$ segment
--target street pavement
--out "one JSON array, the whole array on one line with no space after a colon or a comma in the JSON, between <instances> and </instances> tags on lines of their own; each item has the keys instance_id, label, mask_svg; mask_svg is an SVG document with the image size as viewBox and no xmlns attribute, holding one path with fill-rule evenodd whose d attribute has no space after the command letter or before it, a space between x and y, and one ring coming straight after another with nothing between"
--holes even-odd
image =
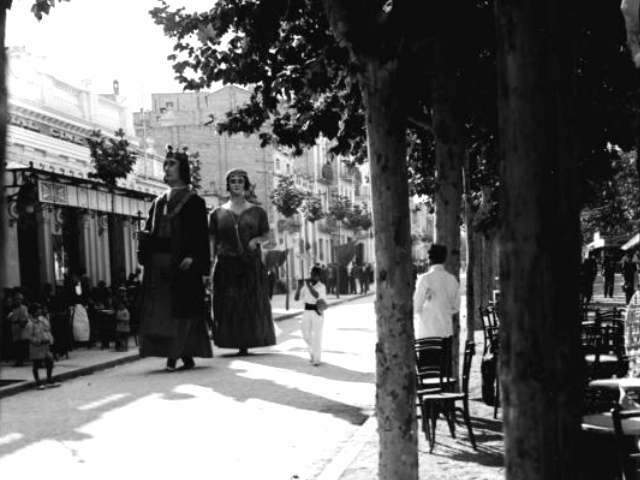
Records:
<instances>
[{"instance_id":1,"label":"street pavement","mask_svg":"<svg viewBox=\"0 0 640 480\"><path fill-rule=\"evenodd\" d=\"M54 372L54 380L63 381L140 359L134 337L129 340L129 352L116 352L113 342L109 348L101 349L99 343L90 348L80 347L69 352L68 358L63 356L55 363ZM14 367L11 362L2 362L0 366L0 398L22 392L35 387L31 370L31 366L27 364L21 367ZM303 311L301 302L295 302L293 292L287 301L285 294L274 295L271 302L273 318L278 324L282 321L299 316ZM370 297L374 294L371 292L367 295L330 295L327 300L329 304L335 306L362 297ZM41 378L44 378L44 370L40 370Z\"/></svg>"},{"instance_id":2,"label":"street pavement","mask_svg":"<svg viewBox=\"0 0 640 480\"><path fill-rule=\"evenodd\" d=\"M377 477L379 451L377 426L374 414L375 390L375 319L372 294L365 296L330 297L326 323L325 364L316 368L309 364L299 331L300 305L290 298L290 309L285 309L285 296L276 296L272 302L274 315L283 332L278 345L244 358L235 357L231 350L214 349L214 359L200 360L195 371L164 375L162 359L139 359L135 347L127 353L95 349L72 351L69 359L58 362L55 372L64 382L61 388L37 393L29 383L30 369L6 367L0 371L1 378L22 378L21 387L13 391L6 385L0 410L0 472L20 470L36 458L64 467L65 478L104 478L116 475L124 479L143 476L162 479L209 469L205 475L223 479L326 480L369 480ZM477 451L472 450L464 428L458 426L456 438L451 437L443 421L438 424L436 449L430 454L423 434L419 433L419 479L496 480L504 478L504 445L500 412L494 419L493 408L482 403L480 374L482 331L474 332L477 347L471 370L470 404L473 427L479 447ZM603 298L600 277L594 288L594 303L600 307L624 306L624 298L618 284L613 300ZM202 439L179 436L185 432L180 424L201 423ZM70 409L87 413L69 424L60 420ZM36 478L52 469L32 467L34 476L21 474L21 478ZM466 338L464 304L463 300L461 340ZM34 406L40 397L48 402L41 412ZM121 429L114 439L103 431ZM53 423L53 431L47 431L39 423ZM168 411L163 404L176 404ZM100 374L83 376L102 369Z\"/></svg>"},{"instance_id":3,"label":"street pavement","mask_svg":"<svg viewBox=\"0 0 640 480\"><path fill-rule=\"evenodd\" d=\"M282 333L276 346L254 350L248 357L236 357L236 351L214 348L213 359L196 359L197 368L183 372L164 372L164 359L153 358L139 359L135 350L123 353L96 348L72 350L69 359L61 359L54 370L63 381L61 388L38 391L33 388L2 397L0 408L0 470L3 478L110 478L173 478L193 473L223 479L311 480L319 477L351 442L372 415L375 396L375 318L373 308L373 295L329 298L330 307L326 314L323 365L311 366L300 331L300 305L292 302L289 311L284 308L284 299L276 298L272 305ZM2 370L3 377L31 376L29 369L5 366Z\"/></svg>"}]
</instances>

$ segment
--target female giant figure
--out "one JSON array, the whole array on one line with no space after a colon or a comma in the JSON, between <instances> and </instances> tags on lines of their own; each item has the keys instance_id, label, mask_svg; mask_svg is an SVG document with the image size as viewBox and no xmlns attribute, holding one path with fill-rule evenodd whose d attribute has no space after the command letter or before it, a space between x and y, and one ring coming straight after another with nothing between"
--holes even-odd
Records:
<instances>
[{"instance_id":1,"label":"female giant figure","mask_svg":"<svg viewBox=\"0 0 640 480\"><path fill-rule=\"evenodd\" d=\"M246 200L246 194L251 187L247 173L242 169L228 171L226 178L227 188L230 194L230 201L212 211L209 220L209 232L211 237L215 262L213 274L213 342L220 348L239 348L238 355L246 355L249 348L274 345L276 341L269 297L268 280L266 268L262 262L260 243L268 240L269 225L267 215L264 209Z\"/></svg>"},{"instance_id":2,"label":"female giant figure","mask_svg":"<svg viewBox=\"0 0 640 480\"><path fill-rule=\"evenodd\" d=\"M152 203L144 230L140 236L138 255L139 262L145 267L140 297L139 321L140 325L140 353L142 357L154 356L167 358L166 370L175 370L177 359L181 358L183 362L181 369L186 370L195 367L194 357L212 358L212 349L205 321L205 292L204 283L210 271L210 248L207 229L207 214L205 202L190 187L190 169L187 154L182 152L175 153L169 145L164 165L165 181L171 188Z\"/></svg>"}]
</instances>

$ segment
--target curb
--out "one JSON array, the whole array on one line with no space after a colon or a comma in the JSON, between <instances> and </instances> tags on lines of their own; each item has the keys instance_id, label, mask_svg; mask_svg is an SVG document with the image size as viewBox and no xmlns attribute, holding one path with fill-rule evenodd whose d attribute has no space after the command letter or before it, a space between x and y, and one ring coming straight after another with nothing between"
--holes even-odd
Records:
<instances>
[{"instance_id":1,"label":"curb","mask_svg":"<svg viewBox=\"0 0 640 480\"><path fill-rule=\"evenodd\" d=\"M108 369L120 365L133 362L140 359L140 354L134 354L107 361L57 374L52 375L53 381L64 381L91 374L95 372ZM25 381L0 388L0 398L6 397L20 393L24 391L35 389L35 380L25 380Z\"/></svg>"},{"instance_id":2,"label":"curb","mask_svg":"<svg viewBox=\"0 0 640 480\"><path fill-rule=\"evenodd\" d=\"M339 480L342 475L349 467L376 431L377 427L377 420L375 415L369 417L358 429L347 442L345 445L324 469L321 473L315 480Z\"/></svg>"}]
</instances>

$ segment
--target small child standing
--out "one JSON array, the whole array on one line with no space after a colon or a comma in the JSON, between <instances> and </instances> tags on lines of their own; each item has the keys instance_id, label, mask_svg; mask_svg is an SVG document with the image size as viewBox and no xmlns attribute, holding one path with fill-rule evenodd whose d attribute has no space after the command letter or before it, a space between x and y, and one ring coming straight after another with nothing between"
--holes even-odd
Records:
<instances>
[{"instance_id":1,"label":"small child standing","mask_svg":"<svg viewBox=\"0 0 640 480\"><path fill-rule=\"evenodd\" d=\"M116 351L120 351L124 352L128 351L128 342L130 331L130 314L125 302L122 298L118 297L115 302L116 320Z\"/></svg>"},{"instance_id":2,"label":"small child standing","mask_svg":"<svg viewBox=\"0 0 640 480\"><path fill-rule=\"evenodd\" d=\"M320 281L321 275L321 269L318 267L313 267L310 272L310 279L300 280L295 295L295 300L299 302L300 298L304 304L304 309L301 326L303 338L308 347L310 356L310 362L315 366L321 365L322 347L322 342L324 322L323 312L326 307L326 286Z\"/></svg>"},{"instance_id":3,"label":"small child standing","mask_svg":"<svg viewBox=\"0 0 640 480\"><path fill-rule=\"evenodd\" d=\"M32 370L37 389L41 390L60 386L60 383L54 382L52 378L53 366L53 359L50 347L53 342L53 338L48 320L43 314L42 308L39 303L34 303L29 306L29 321L28 325L29 337L29 354L32 361ZM46 369L47 383L43 384L40 379L39 374L39 369L43 367Z\"/></svg>"}]
</instances>

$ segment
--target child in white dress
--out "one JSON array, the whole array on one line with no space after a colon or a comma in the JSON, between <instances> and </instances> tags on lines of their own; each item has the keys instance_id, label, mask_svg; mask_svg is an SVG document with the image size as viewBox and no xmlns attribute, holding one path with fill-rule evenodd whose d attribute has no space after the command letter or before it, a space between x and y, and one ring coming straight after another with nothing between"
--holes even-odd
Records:
<instances>
[{"instance_id":1,"label":"child in white dress","mask_svg":"<svg viewBox=\"0 0 640 480\"><path fill-rule=\"evenodd\" d=\"M320 280L322 270L318 267L312 267L310 274L310 279L300 280L298 286L295 296L296 301L301 300L304 304L304 309L301 326L303 338L307 344L310 356L310 362L315 366L321 365L322 351L322 344L324 321L323 313L326 308L326 287Z\"/></svg>"}]
</instances>

